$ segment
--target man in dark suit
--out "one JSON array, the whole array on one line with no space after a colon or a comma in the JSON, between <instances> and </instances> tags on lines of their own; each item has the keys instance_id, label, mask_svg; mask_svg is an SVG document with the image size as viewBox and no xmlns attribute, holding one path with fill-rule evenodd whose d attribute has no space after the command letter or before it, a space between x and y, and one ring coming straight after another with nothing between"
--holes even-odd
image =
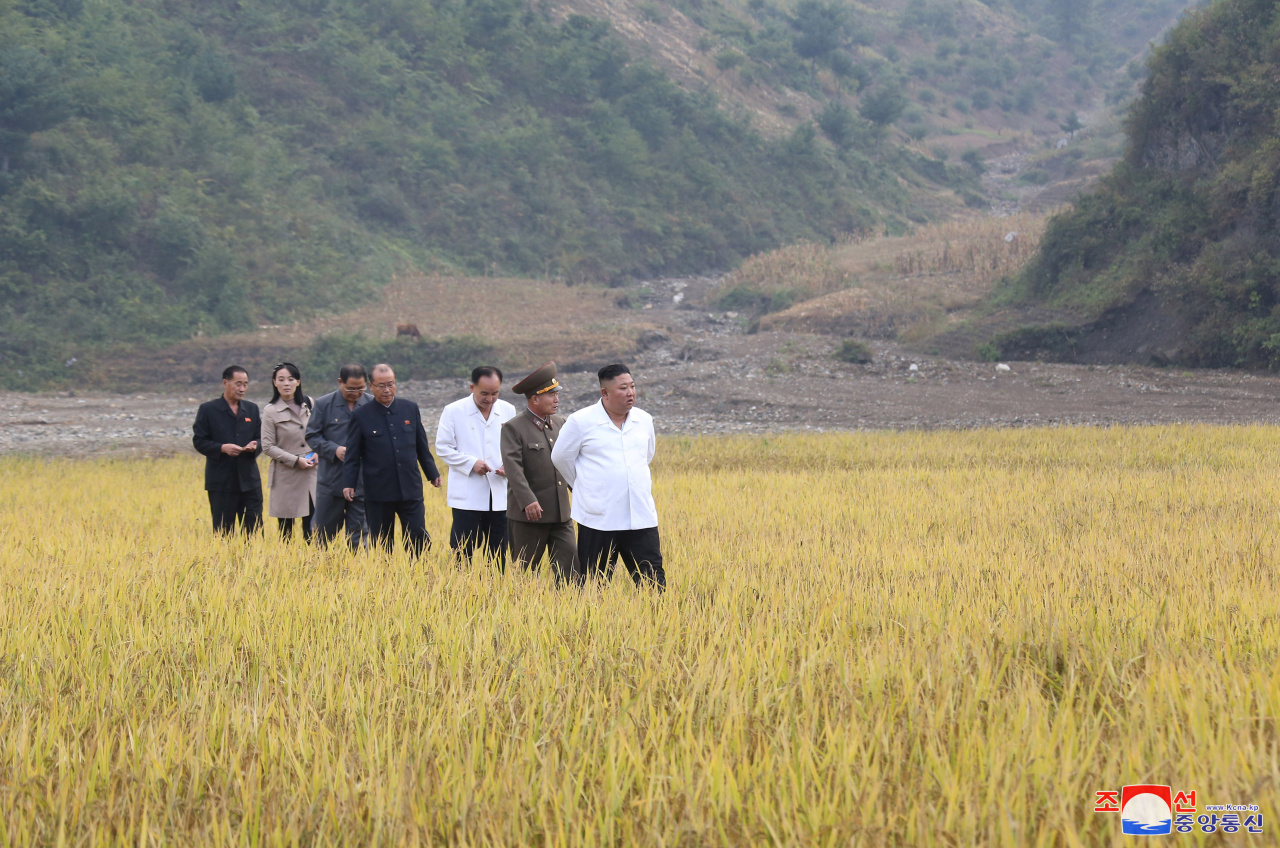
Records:
<instances>
[{"instance_id":1,"label":"man in dark suit","mask_svg":"<svg viewBox=\"0 0 1280 848\"><path fill-rule=\"evenodd\" d=\"M205 481L215 532L233 532L238 520L246 536L261 526L263 496L256 458L260 452L261 421L257 405L243 399L250 382L246 370L235 365L225 368L222 377L223 395L200 406L193 426L193 446L206 457Z\"/></svg>"},{"instance_id":2,"label":"man in dark suit","mask_svg":"<svg viewBox=\"0 0 1280 848\"><path fill-rule=\"evenodd\" d=\"M388 364L378 364L369 372L375 402L358 407L352 414L346 440L346 455L343 465L343 495L349 502L355 498L362 471L368 524L373 537L386 549L390 550L394 537L395 517L399 515L406 546L417 556L430 541L425 525L425 512L419 464L433 486L439 488L442 482L428 445L417 403L396 398L396 375Z\"/></svg>"},{"instance_id":3,"label":"man in dark suit","mask_svg":"<svg viewBox=\"0 0 1280 848\"><path fill-rule=\"evenodd\" d=\"M560 387L557 381L555 363L551 361L515 385L514 391L526 396L526 408L501 426L502 459L507 477L507 507L508 537L514 558L525 568L538 565L545 551L549 555L557 582L582 582L570 512L569 487L551 461L551 452L566 419L558 413Z\"/></svg>"},{"instance_id":4,"label":"man in dark suit","mask_svg":"<svg viewBox=\"0 0 1280 848\"><path fill-rule=\"evenodd\" d=\"M362 486L357 482L355 497L349 500L344 497L343 465L346 455L345 443L351 417L356 409L374 402L372 396L366 392L367 375L364 366L355 363L344 365L339 371L339 389L316 400L306 430L306 441L319 455L319 476L312 525L320 542L326 543L335 537L344 524L348 543L353 550L367 541L368 531L365 514L365 500Z\"/></svg>"}]
</instances>

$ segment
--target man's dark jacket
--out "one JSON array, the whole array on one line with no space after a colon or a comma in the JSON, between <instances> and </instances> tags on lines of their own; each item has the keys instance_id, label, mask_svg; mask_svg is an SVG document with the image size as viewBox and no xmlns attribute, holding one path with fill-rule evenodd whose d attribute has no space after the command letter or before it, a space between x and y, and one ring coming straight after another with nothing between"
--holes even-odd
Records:
<instances>
[{"instance_id":1,"label":"man's dark jacket","mask_svg":"<svg viewBox=\"0 0 1280 848\"><path fill-rule=\"evenodd\" d=\"M337 458L337 448L345 444L353 411L349 409L341 391L334 391L316 400L305 433L307 444L318 452L320 459L318 475L318 488L333 496L342 497L344 463ZM372 395L365 393L357 402L357 409L374 402ZM356 498L364 498L363 486L357 483Z\"/></svg>"},{"instance_id":2,"label":"man's dark jacket","mask_svg":"<svg viewBox=\"0 0 1280 848\"><path fill-rule=\"evenodd\" d=\"M388 408L377 401L358 407L352 415L346 439L346 456L343 467L344 488L356 488L362 473L366 500L380 502L419 500L423 498L422 478L418 469L419 463L431 482L440 476L430 451L417 403L396 398Z\"/></svg>"},{"instance_id":3,"label":"man's dark jacket","mask_svg":"<svg viewBox=\"0 0 1280 848\"><path fill-rule=\"evenodd\" d=\"M205 489L209 491L249 492L262 489L256 458L261 452L261 421L258 407L252 402L241 400L238 405L238 412L234 414L224 396L200 405L193 427L193 444L196 450L206 457L205 478ZM243 446L252 441L259 443L255 451L242 453L234 458L221 452L222 444L229 443Z\"/></svg>"}]
</instances>

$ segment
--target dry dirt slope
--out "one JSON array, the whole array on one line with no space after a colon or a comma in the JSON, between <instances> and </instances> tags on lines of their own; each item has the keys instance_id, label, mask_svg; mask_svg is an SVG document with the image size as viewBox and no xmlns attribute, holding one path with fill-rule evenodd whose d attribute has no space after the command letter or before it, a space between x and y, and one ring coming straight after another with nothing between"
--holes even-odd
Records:
<instances>
[{"instance_id":1,"label":"dry dirt slope","mask_svg":"<svg viewBox=\"0 0 1280 848\"><path fill-rule=\"evenodd\" d=\"M634 338L647 327L639 314L616 307L619 292L600 286L574 285L549 280L484 277L471 278L410 275L397 278L378 297L350 311L285 326L263 326L252 332L189 340L158 350L125 350L91 364L100 385L130 391L156 381L171 387L212 385L225 364L233 361L261 374L283 360L304 361L307 349L318 336L359 334L373 340L394 338L398 324L414 324L425 338L472 336L494 347L496 358L514 368L533 367L551 358L565 362L621 355L634 349Z\"/></svg>"}]
</instances>

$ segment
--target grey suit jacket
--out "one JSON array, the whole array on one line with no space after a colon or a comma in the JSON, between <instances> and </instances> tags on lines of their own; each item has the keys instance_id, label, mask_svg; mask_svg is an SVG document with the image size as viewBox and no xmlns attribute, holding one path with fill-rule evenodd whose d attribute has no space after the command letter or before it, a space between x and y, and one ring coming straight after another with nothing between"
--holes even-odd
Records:
<instances>
[{"instance_id":1,"label":"grey suit jacket","mask_svg":"<svg viewBox=\"0 0 1280 848\"><path fill-rule=\"evenodd\" d=\"M337 459L336 450L345 443L352 413L340 391L334 391L316 400L306 431L306 439L311 448L317 451L320 459L317 486L331 495L340 495L343 488L343 463ZM357 409L373 401L372 395L365 393L356 404ZM356 497L364 497L362 477L357 483Z\"/></svg>"},{"instance_id":2,"label":"grey suit jacket","mask_svg":"<svg viewBox=\"0 0 1280 848\"><path fill-rule=\"evenodd\" d=\"M507 481L507 520L527 521L523 508L536 501L543 507L543 515L537 523L546 524L570 521L569 487L551 461L551 450L565 423L565 417L557 414L551 417L551 429L546 431L527 409L523 409L511 420L503 424L501 434L501 450Z\"/></svg>"}]
</instances>

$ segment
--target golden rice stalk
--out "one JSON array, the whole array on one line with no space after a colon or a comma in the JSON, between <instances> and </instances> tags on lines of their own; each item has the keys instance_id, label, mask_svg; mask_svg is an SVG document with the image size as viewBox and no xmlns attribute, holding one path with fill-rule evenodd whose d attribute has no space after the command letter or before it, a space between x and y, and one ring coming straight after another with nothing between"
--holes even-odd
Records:
<instances>
[{"instance_id":1,"label":"golden rice stalk","mask_svg":"<svg viewBox=\"0 0 1280 848\"><path fill-rule=\"evenodd\" d=\"M145 461L0 461L0 845L247 844L1073 846L1117 843L1119 816L1092 812L1095 791L1146 781L1197 790L1199 803L1259 803L1273 844L1280 772L1280 593L1276 427L1173 427L663 439L654 473L671 588L660 597L621 579L577 591L556 590L548 576L453 563L442 546L449 514L438 492L426 493L436 546L423 560L280 543L273 530L249 542L211 537L198 458Z\"/></svg>"}]
</instances>

